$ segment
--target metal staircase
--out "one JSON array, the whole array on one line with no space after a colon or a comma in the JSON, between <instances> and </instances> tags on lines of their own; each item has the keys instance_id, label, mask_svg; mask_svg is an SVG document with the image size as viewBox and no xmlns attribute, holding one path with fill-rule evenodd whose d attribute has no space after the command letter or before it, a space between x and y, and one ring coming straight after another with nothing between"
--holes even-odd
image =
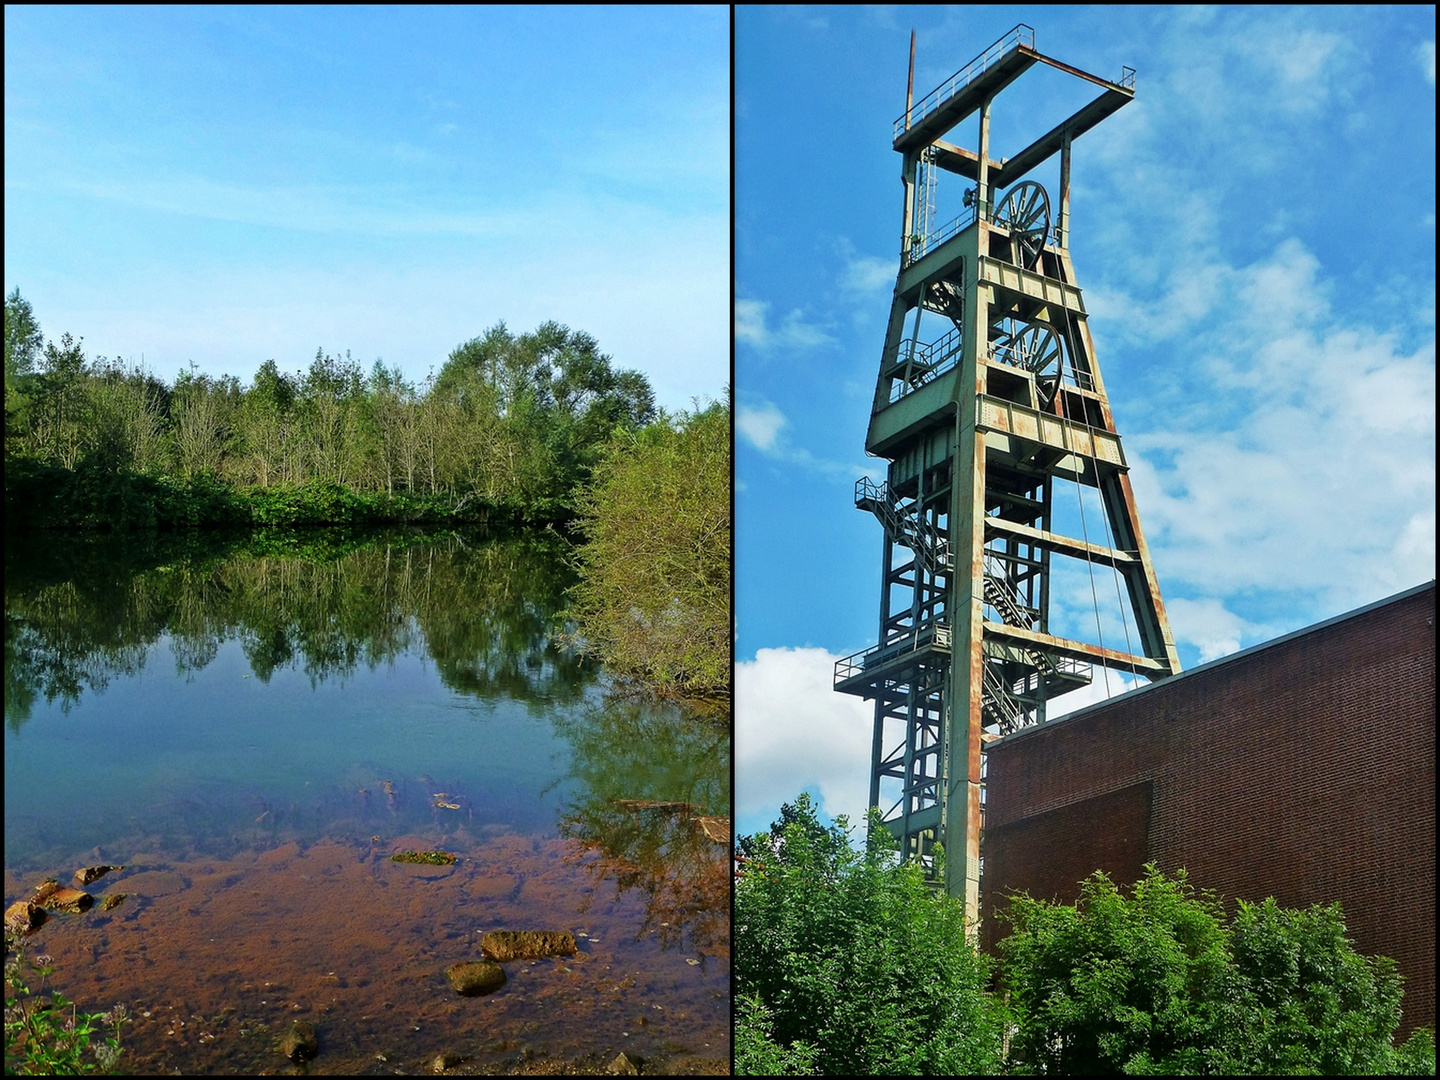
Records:
<instances>
[{"instance_id":1,"label":"metal staircase","mask_svg":"<svg viewBox=\"0 0 1440 1080\"><path fill-rule=\"evenodd\" d=\"M948 573L954 568L948 539L927 523L917 522L912 505L901 508L886 480L877 484L865 476L856 482L855 501L857 508L868 510L874 514L893 543L906 547L915 553L917 563L930 577Z\"/></svg>"},{"instance_id":2,"label":"metal staircase","mask_svg":"<svg viewBox=\"0 0 1440 1080\"><path fill-rule=\"evenodd\" d=\"M1038 630L1038 617L1032 617L1021 604L1011 585L997 575L986 574L984 578L983 595L985 602L996 610L1005 624L1029 630ZM1044 675L1049 676L1056 674L1056 666L1052 655L1041 650L1026 648L1023 653L1027 660Z\"/></svg>"}]
</instances>

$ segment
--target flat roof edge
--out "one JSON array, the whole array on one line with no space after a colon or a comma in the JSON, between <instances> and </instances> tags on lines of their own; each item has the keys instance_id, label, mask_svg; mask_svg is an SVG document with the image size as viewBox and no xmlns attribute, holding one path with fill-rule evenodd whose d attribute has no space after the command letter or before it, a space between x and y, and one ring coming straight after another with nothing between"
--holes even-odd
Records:
<instances>
[{"instance_id":1,"label":"flat roof edge","mask_svg":"<svg viewBox=\"0 0 1440 1080\"><path fill-rule=\"evenodd\" d=\"M1436 578L1381 599L1228 655L1206 662L1167 678L1155 681L1081 708L1056 719L1011 733L991 743L987 750L1033 735L1074 719L1083 717L1124 700L1174 684L1178 680L1248 657L1267 649L1277 646L1423 593L1436 589Z\"/></svg>"}]
</instances>

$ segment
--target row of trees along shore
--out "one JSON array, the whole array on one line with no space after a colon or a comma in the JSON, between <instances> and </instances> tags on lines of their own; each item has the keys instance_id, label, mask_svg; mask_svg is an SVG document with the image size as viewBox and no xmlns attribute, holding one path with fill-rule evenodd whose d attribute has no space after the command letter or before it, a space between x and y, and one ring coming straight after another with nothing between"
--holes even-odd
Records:
<instances>
[{"instance_id":1,"label":"row of trees along shore","mask_svg":"<svg viewBox=\"0 0 1440 1080\"><path fill-rule=\"evenodd\" d=\"M318 351L307 370L287 374L268 359L249 383L189 370L169 384L138 366L86 354L70 335L46 342L30 305L16 288L5 300L5 483L7 532L54 528L118 531L206 526L571 524L581 541L574 563L581 574L571 611L581 643L642 688L688 697L727 697L730 683L730 413L725 400L673 415L657 409L649 382L641 372L615 368L590 335L550 322L518 337L501 324L455 348L439 372L417 385L377 360L367 374L355 360Z\"/></svg>"},{"instance_id":2,"label":"row of trees along shore","mask_svg":"<svg viewBox=\"0 0 1440 1080\"><path fill-rule=\"evenodd\" d=\"M592 336L551 322L518 337L501 324L455 348L439 372L417 385L377 360L368 372L355 360L318 351L306 370L289 373L267 359L247 386L234 376L216 377L190 369L168 383L138 366L99 356L91 361L71 334L46 342L29 304L16 289L5 302L6 491L9 525L118 528L254 521L265 525L368 518L399 520L463 515L473 520L558 520L574 515L578 494L616 432L634 432L658 420L652 390L643 373L613 367Z\"/></svg>"}]
</instances>

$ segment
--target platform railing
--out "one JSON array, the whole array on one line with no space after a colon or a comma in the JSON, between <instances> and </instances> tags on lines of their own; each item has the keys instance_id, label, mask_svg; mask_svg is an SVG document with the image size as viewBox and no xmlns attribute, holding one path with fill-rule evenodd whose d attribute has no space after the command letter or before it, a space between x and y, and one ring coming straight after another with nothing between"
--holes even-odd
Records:
<instances>
[{"instance_id":1,"label":"platform railing","mask_svg":"<svg viewBox=\"0 0 1440 1080\"><path fill-rule=\"evenodd\" d=\"M904 132L915 126L933 113L1006 55L1022 45L1034 49L1034 29L1026 24L1018 24L966 65L913 105L894 124L894 137L898 139Z\"/></svg>"},{"instance_id":2,"label":"platform railing","mask_svg":"<svg viewBox=\"0 0 1440 1080\"><path fill-rule=\"evenodd\" d=\"M930 621L890 636L886 641L838 660L835 665L833 686L838 686L843 682L862 674L868 668L883 660L909 652L916 652L927 646L948 651L951 645L950 627L946 622Z\"/></svg>"},{"instance_id":3,"label":"platform railing","mask_svg":"<svg viewBox=\"0 0 1440 1080\"><path fill-rule=\"evenodd\" d=\"M896 363L896 373L902 375L908 371L908 377L898 378L892 381L889 398L892 403L907 394L922 387L940 375L955 367L963 344L963 338L958 330L953 330L934 342L926 344L907 339L902 343Z\"/></svg>"}]
</instances>

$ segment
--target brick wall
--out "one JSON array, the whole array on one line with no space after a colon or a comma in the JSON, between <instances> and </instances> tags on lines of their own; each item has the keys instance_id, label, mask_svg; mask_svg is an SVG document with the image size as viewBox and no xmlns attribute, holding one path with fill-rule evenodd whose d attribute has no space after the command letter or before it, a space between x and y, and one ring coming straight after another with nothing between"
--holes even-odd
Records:
<instances>
[{"instance_id":1,"label":"brick wall","mask_svg":"<svg viewBox=\"0 0 1440 1080\"><path fill-rule=\"evenodd\" d=\"M1290 908L1340 900L1350 935L1362 953L1392 956L1406 979L1402 1031L1435 1023L1435 590L1433 584L992 745L988 761L983 918L987 944L1005 929L991 918L996 900L1017 889L1073 903L1080 879L1098 867L1128 885L1148 859L1168 872L1185 866L1193 884L1230 898L1275 899Z\"/></svg>"}]
</instances>

